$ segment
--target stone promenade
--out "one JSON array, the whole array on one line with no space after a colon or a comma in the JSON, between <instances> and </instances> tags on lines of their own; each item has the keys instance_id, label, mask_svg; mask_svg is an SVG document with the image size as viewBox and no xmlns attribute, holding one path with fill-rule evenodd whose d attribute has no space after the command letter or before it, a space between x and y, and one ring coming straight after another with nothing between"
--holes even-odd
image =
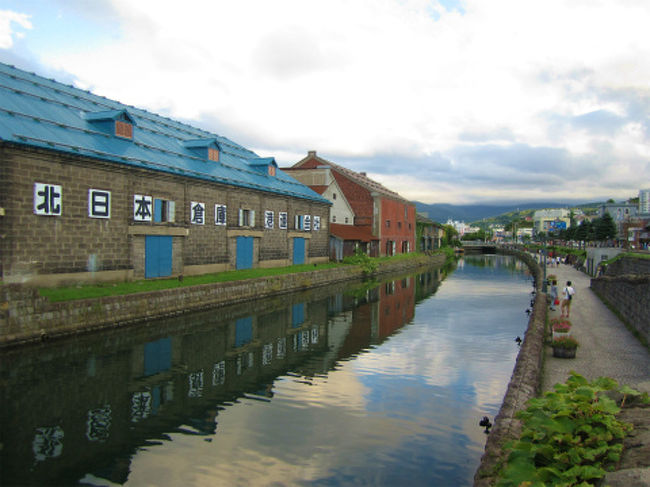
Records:
<instances>
[{"instance_id":1,"label":"stone promenade","mask_svg":"<svg viewBox=\"0 0 650 487\"><path fill-rule=\"evenodd\" d=\"M576 292L571 304L570 319L572 323L572 335L580 342L575 359L554 358L550 347L546 349L544 368L542 378L542 391L552 390L554 384L565 381L572 370L590 380L603 376L610 377L618 381L620 385L628 385L636 389L650 393L650 353L600 300L590 288L590 277L568 265L560 264L560 267L547 267L547 275L552 274L558 276L558 290L560 294L567 281L571 281ZM639 407L623 410L622 417L625 421L633 423L635 427L634 435L626 443L626 451L618 471L608 475L602 485L634 487L639 486L650 486L650 408ZM556 311L549 311L549 318L560 317L559 305Z\"/></svg>"}]
</instances>

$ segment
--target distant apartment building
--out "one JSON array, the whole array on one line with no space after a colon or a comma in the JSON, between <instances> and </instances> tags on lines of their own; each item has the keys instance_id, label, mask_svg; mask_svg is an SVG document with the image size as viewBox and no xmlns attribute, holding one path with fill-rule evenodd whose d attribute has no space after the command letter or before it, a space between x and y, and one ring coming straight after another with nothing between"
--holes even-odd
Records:
<instances>
[{"instance_id":1,"label":"distant apartment building","mask_svg":"<svg viewBox=\"0 0 650 487\"><path fill-rule=\"evenodd\" d=\"M639 191L639 206L638 211L640 215L645 216L650 216L650 189L643 189Z\"/></svg>"},{"instance_id":2,"label":"distant apartment building","mask_svg":"<svg viewBox=\"0 0 650 487\"><path fill-rule=\"evenodd\" d=\"M599 216L601 217L608 213L615 222L621 222L637 216L639 209L638 205L627 202L621 202L617 203L613 202L614 203L606 203L600 206L599 211Z\"/></svg>"},{"instance_id":3,"label":"distant apartment building","mask_svg":"<svg viewBox=\"0 0 650 487\"><path fill-rule=\"evenodd\" d=\"M570 215L571 211L565 208L560 208L558 209L547 209L535 211L533 218L533 226L534 234L537 235L543 232L546 233L551 233L568 229L571 225Z\"/></svg>"},{"instance_id":4,"label":"distant apartment building","mask_svg":"<svg viewBox=\"0 0 650 487\"><path fill-rule=\"evenodd\" d=\"M616 225L618 238L626 238L627 230L631 223L636 221L639 209L639 205L627 202L611 203L604 203L599 209L599 216L603 217L606 213L610 215Z\"/></svg>"},{"instance_id":5,"label":"distant apartment building","mask_svg":"<svg viewBox=\"0 0 650 487\"><path fill-rule=\"evenodd\" d=\"M642 249L647 250L650 244L650 189L640 189L639 194L638 211L636 217L631 217L622 223L621 236L625 238L625 246L634 249Z\"/></svg>"},{"instance_id":6,"label":"distant apartment building","mask_svg":"<svg viewBox=\"0 0 650 487\"><path fill-rule=\"evenodd\" d=\"M468 233L472 233L477 232L481 229L477 227L473 227L467 224L463 221L460 221L448 219L445 224L452 227L458 232L459 238Z\"/></svg>"},{"instance_id":7,"label":"distant apartment building","mask_svg":"<svg viewBox=\"0 0 650 487\"><path fill-rule=\"evenodd\" d=\"M492 234L492 241L497 242L503 242L505 239L506 233L505 228L503 225L491 224L489 228Z\"/></svg>"}]
</instances>

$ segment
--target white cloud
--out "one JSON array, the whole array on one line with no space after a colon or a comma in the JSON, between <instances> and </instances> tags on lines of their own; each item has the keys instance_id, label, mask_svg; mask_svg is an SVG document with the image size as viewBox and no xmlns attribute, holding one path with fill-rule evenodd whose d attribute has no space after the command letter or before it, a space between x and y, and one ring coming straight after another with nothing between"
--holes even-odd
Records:
<instances>
[{"instance_id":1,"label":"white cloud","mask_svg":"<svg viewBox=\"0 0 650 487\"><path fill-rule=\"evenodd\" d=\"M28 15L7 10L0 10L0 49L10 49L14 44L14 38L21 38L25 35L23 33L15 30L13 23L25 29L31 29L32 25L30 21L30 16Z\"/></svg>"},{"instance_id":2,"label":"white cloud","mask_svg":"<svg viewBox=\"0 0 650 487\"><path fill-rule=\"evenodd\" d=\"M407 162L438 154L457 164L454 154L461 148L499 145L514 152L518 146L566 150L566 161L577 164L585 158L599 159L597 149L607 143L623 172L638 172L638 160L647 153L650 124L647 111L632 115L627 95L650 100L650 39L645 30L650 21L650 4L642 0L612 0L576 1L466 0L459 9L447 10L438 1L412 0L313 1L283 0L272 2L257 0L204 2L187 0L181 9L168 2L113 0L111 12L120 20L120 31L114 41L58 52L46 60L55 68L73 73L83 85L100 94L177 118L214 122L210 128L268 154L302 154L294 160L278 158L281 165L294 163L311 148L331 154L333 162L377 160L372 171L380 181L397 182L390 166L401 165L403 186L390 186L413 200L452 202L502 193L491 181L466 188L460 174L442 181L410 171ZM605 112L620 117L621 130L609 132L602 126L575 124L576 117ZM636 193L634 180L611 186L602 180L596 188L589 185L584 193L624 197ZM562 185L543 191L544 200L574 191ZM529 183L510 194L515 199L540 189ZM481 157L463 163L464 169L481 171ZM492 172L503 169L496 160Z\"/></svg>"}]
</instances>

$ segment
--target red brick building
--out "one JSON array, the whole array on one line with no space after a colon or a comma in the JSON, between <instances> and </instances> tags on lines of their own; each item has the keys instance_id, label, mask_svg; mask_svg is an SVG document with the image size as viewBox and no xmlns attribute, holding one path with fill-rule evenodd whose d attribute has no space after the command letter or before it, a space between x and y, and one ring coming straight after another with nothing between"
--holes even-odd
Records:
<instances>
[{"instance_id":1,"label":"red brick building","mask_svg":"<svg viewBox=\"0 0 650 487\"><path fill-rule=\"evenodd\" d=\"M293 166L284 170L300 181L308 185L313 173L327 168L353 212L353 219L350 223L351 228L342 224L330 224L331 237L343 241L344 256L351 255L356 247L360 247L371 256L384 256L415 251L416 212L415 205L406 200L396 193L367 177L366 173L358 173L319 157L315 151L309 151L308 156ZM324 197L328 197L327 191L319 191Z\"/></svg>"}]
</instances>

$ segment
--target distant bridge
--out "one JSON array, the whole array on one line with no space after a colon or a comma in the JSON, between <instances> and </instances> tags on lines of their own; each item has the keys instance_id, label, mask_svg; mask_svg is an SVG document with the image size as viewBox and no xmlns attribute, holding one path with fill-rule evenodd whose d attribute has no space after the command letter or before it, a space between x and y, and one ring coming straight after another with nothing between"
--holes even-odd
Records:
<instances>
[{"instance_id":1,"label":"distant bridge","mask_svg":"<svg viewBox=\"0 0 650 487\"><path fill-rule=\"evenodd\" d=\"M494 243L490 242L476 241L462 241L462 248L465 253L469 253L478 254L476 253L485 254L489 254L496 253L498 246Z\"/></svg>"}]
</instances>

